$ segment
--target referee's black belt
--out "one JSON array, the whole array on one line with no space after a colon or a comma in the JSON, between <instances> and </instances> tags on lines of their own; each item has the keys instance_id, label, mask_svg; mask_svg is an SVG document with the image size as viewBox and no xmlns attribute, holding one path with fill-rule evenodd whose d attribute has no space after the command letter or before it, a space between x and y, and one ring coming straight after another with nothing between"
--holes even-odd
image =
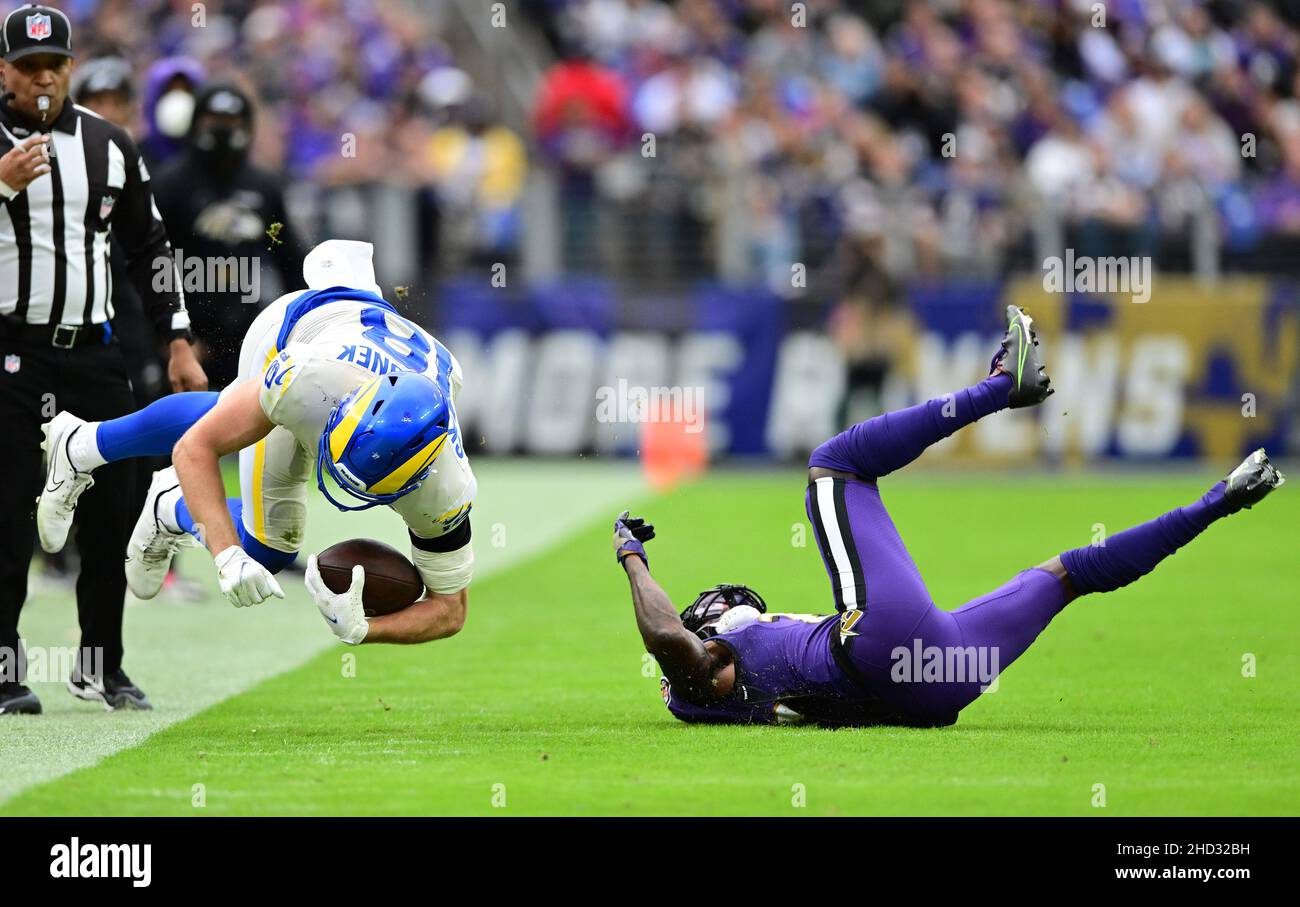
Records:
<instances>
[{"instance_id":1,"label":"referee's black belt","mask_svg":"<svg viewBox=\"0 0 1300 907\"><path fill-rule=\"evenodd\" d=\"M61 349L70 349L90 345L103 345L108 343L112 334L112 330L108 323L85 325L65 325L33 324L12 318L2 318L0 322L0 332L6 339L17 340L34 345L46 345Z\"/></svg>"}]
</instances>

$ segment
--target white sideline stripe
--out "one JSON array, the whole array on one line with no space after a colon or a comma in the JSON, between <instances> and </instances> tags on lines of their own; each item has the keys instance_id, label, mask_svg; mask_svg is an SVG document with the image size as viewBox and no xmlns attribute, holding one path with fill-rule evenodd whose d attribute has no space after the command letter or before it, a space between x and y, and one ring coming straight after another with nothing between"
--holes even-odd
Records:
<instances>
[{"instance_id":1,"label":"white sideline stripe","mask_svg":"<svg viewBox=\"0 0 1300 907\"><path fill-rule=\"evenodd\" d=\"M63 683L32 683L45 709L43 716L0 716L0 806L28 788L91 765L217 703L298 666L337 643L299 582L284 586L288 598L238 612L219 595L207 554L195 550L184 553L183 574L202 581L210 592L207 602L195 604L167 598L167 592L151 602L127 601L124 667L154 702L154 711L106 713L100 705L73 699ZM637 465L584 459L574 463L486 460L475 462L480 494L473 511L476 582L560 543L601 516L634 506L649 495ZM385 540L405 553L410 547L401 520L383 508L352 514L337 512L316 495L312 495L304 551L317 551L340 539L367 536ZM22 614L22 631L28 646L77 646L79 638L72 592L34 592ZM495 547L498 525L504 529L504 546Z\"/></svg>"},{"instance_id":2,"label":"white sideline stripe","mask_svg":"<svg viewBox=\"0 0 1300 907\"><path fill-rule=\"evenodd\" d=\"M834 479L829 477L815 479L815 484L818 509L827 541L838 576L841 589L841 601L847 609L857 609L858 603L856 597L857 587L853 569L841 531L834 505Z\"/></svg>"}]
</instances>

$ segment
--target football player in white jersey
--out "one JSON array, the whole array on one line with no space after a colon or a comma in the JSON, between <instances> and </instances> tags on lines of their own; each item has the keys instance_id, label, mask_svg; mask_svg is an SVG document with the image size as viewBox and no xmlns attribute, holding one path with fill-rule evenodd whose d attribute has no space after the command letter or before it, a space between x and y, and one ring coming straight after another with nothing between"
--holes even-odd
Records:
<instances>
[{"instance_id":1,"label":"football player in white jersey","mask_svg":"<svg viewBox=\"0 0 1300 907\"><path fill-rule=\"evenodd\" d=\"M330 240L313 249L303 265L308 289L283 296L260 313L242 343L239 380L220 393L185 393L168 396L131 415L101 423L86 422L67 412L58 413L47 427L47 480L37 508L38 533L45 550L58 551L66 540L79 494L92 484L96 466L127 457L171 453L174 466L156 473L127 549L126 577L133 594L148 600L159 592L174 554L195 537L213 553L222 591L235 606L251 606L283 593L273 575L296 558L305 528L307 487L312 478L331 503L344 511L387 505L401 516L409 530L412 558L426 586L426 596L403 611L367 619L361 606L364 570L356 566L350 590L335 594L323 584L313 555L307 565L306 584L331 629L343 642L422 642L451 636L463 627L473 566L469 514L477 490L456 419L455 398L463 379L459 363L433 336L398 315L378 292L368 243ZM226 501L219 465L221 456L239 451L241 496Z\"/></svg>"}]
</instances>

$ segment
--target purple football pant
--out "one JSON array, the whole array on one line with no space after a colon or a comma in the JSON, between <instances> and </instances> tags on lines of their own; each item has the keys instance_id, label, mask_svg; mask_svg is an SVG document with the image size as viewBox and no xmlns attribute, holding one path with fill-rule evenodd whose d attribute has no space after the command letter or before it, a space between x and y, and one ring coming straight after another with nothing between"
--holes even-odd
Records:
<instances>
[{"instance_id":1,"label":"purple football pant","mask_svg":"<svg viewBox=\"0 0 1300 907\"><path fill-rule=\"evenodd\" d=\"M952 724L958 712L981 694L1002 670L1022 654L1066 603L1060 579L1040 569L1026 570L1001 587L950 612L935 605L882 502L876 481L864 479L822 478L808 485L807 508L831 582L836 610L863 612L851 625L846 618L840 625L849 632L844 649L873 693L906 715L937 724Z\"/></svg>"},{"instance_id":2,"label":"purple football pant","mask_svg":"<svg viewBox=\"0 0 1300 907\"><path fill-rule=\"evenodd\" d=\"M1011 379L1000 374L958 393L860 423L822 444L810 457L809 465L850 473L854 478L822 477L809 483L805 505L830 579L846 653L859 678L877 696L909 716L931 724L948 724L1032 644L1066 602L1065 588L1056 576L1039 568L1025 570L999 588L950 612L937 608L882 501L876 479L915 460L930 445L983 416L1006 407ZM1226 501L1222 481L1197 501L1110 537L1105 544L1065 551L1060 555L1076 594L1112 591L1138 579L1217 520L1237 510Z\"/></svg>"}]
</instances>

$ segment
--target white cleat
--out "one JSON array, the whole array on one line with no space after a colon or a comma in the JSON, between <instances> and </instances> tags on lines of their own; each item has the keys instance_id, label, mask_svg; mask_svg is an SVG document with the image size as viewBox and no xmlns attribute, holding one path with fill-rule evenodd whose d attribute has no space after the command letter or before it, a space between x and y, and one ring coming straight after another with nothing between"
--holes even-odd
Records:
<instances>
[{"instance_id":1,"label":"white cleat","mask_svg":"<svg viewBox=\"0 0 1300 907\"><path fill-rule=\"evenodd\" d=\"M126 549L125 573L129 589L139 599L148 600L156 596L162 587L175 554L190 543L192 537L186 532L172 532L158 520L158 501L163 494L179 486L179 481L173 466L154 473L141 513L136 523Z\"/></svg>"},{"instance_id":2,"label":"white cleat","mask_svg":"<svg viewBox=\"0 0 1300 907\"><path fill-rule=\"evenodd\" d=\"M47 455L47 473L43 490L37 504L36 519L40 543L45 552L58 553L65 545L80 495L95 483L90 472L80 472L73 468L68 455L68 444L74 433L86 425L86 421L62 410L43 429L46 439L42 445Z\"/></svg>"}]
</instances>

